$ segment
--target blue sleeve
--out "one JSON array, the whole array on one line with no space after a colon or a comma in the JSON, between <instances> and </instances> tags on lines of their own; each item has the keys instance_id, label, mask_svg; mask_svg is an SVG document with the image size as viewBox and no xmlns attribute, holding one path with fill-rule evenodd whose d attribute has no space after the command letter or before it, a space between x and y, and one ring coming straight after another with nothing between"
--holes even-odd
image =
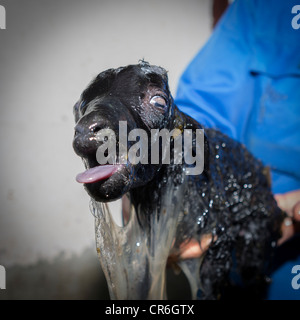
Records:
<instances>
[{"instance_id":1,"label":"blue sleeve","mask_svg":"<svg viewBox=\"0 0 300 320\"><path fill-rule=\"evenodd\" d=\"M272 169L273 189L274 193L281 193L300 188L300 54L300 29L294 30L291 24L293 17L291 10L298 0L236 0L228 9L218 24L209 40L190 63L180 79L175 100L178 107L204 125L217 128L231 137L245 144L252 153Z\"/></svg>"},{"instance_id":2,"label":"blue sleeve","mask_svg":"<svg viewBox=\"0 0 300 320\"><path fill-rule=\"evenodd\" d=\"M229 8L215 29L207 44L203 47L184 72L179 82L177 94L175 101L178 107L204 125L217 128L237 140L245 144L252 153L270 167L272 172L272 187L274 193L282 193L300 188L300 29L294 29L292 25L292 18L300 25L300 20L292 14L292 8L300 4L298 0L236 0ZM273 280L267 295L267 299L299 299L300 291L292 288L291 283L291 268L296 264L300 264L299 246L291 246L295 241L289 243L284 252L288 256L283 264L272 275ZM282 252L278 259L282 261ZM289 260L290 255L294 260Z\"/></svg>"},{"instance_id":3,"label":"blue sleeve","mask_svg":"<svg viewBox=\"0 0 300 320\"><path fill-rule=\"evenodd\" d=\"M192 61L187 68L180 79L177 91L177 95L175 101L178 107L184 112L188 114L206 126L219 128L221 131L238 140L243 130L243 126L250 111L251 103L253 98L251 86L252 86L251 79L247 71L251 60L251 54L253 42L253 38L254 2L250 0L244 1L236 1L231 5L216 27L212 35L206 44Z\"/></svg>"}]
</instances>

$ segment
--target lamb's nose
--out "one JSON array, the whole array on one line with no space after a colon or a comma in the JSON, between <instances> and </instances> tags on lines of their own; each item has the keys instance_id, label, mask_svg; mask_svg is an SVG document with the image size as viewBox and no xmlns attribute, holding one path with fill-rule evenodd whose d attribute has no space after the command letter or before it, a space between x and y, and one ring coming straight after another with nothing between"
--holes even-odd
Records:
<instances>
[{"instance_id":1,"label":"lamb's nose","mask_svg":"<svg viewBox=\"0 0 300 320\"><path fill-rule=\"evenodd\" d=\"M94 154L101 143L97 138L97 134L103 127L103 123L100 122L102 121L93 121L93 122L89 124L82 122L77 123L77 124L74 129L75 129L75 133L73 141L73 146L76 153L81 156L85 156L89 154Z\"/></svg>"},{"instance_id":2,"label":"lamb's nose","mask_svg":"<svg viewBox=\"0 0 300 320\"><path fill-rule=\"evenodd\" d=\"M103 128L103 123L99 121L97 122L96 122L92 124L88 127L89 131L93 133L97 133L99 131Z\"/></svg>"},{"instance_id":3,"label":"lamb's nose","mask_svg":"<svg viewBox=\"0 0 300 320\"><path fill-rule=\"evenodd\" d=\"M74 129L75 131L75 135L79 135L77 134L84 135L91 135L95 134L103 128L103 126L104 126L102 121L94 121L90 124L89 124L82 122L77 123Z\"/></svg>"}]
</instances>

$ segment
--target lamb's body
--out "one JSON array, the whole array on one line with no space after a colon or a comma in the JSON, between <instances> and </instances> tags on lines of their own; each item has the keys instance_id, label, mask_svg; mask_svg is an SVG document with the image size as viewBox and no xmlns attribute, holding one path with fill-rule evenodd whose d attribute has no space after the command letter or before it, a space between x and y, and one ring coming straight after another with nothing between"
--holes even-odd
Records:
<instances>
[{"instance_id":1,"label":"lamb's body","mask_svg":"<svg viewBox=\"0 0 300 320\"><path fill-rule=\"evenodd\" d=\"M283 215L276 203L270 190L268 177L262 163L251 155L244 146L218 131L213 129L205 129L209 146L209 163L203 175L184 177L187 184L184 190L183 204L184 212L176 231L176 243L172 250L176 252L180 244L191 238L200 240L203 235L212 233L215 237L213 242L201 263L200 280L197 290L197 296L203 299L213 299L223 295L232 294L243 287L243 294L257 298L263 297L263 289L268 284L266 280L271 259L278 237ZM175 189L182 183L180 169L167 167L162 170L158 176L145 186L131 191L131 199L137 209L138 218L142 225L149 225L148 217L154 212L153 207L157 207L163 196L164 189L160 188L167 177L173 176ZM229 272L234 273L233 277L229 277ZM195 279L190 279L191 285ZM184 268L185 262L181 262Z\"/></svg>"},{"instance_id":2,"label":"lamb's body","mask_svg":"<svg viewBox=\"0 0 300 320\"><path fill-rule=\"evenodd\" d=\"M202 175L185 175L185 165L145 165L125 166L105 180L86 185L87 190L93 199L93 209L96 213L97 239L100 260L108 282L112 298L128 299L133 298L164 298L165 266L169 255L176 251L183 242L192 238L199 241L204 234L214 234L214 240L203 258L184 261L178 263L190 280L193 296L207 299L218 298L223 292L226 298L230 272L234 271L238 275L245 288L251 288L251 294L258 296L267 273L267 267L278 238L283 215L273 198L262 163L256 159L240 144L216 130L205 128L205 169ZM116 120L127 120L131 127L179 129L200 129L201 125L177 109L168 90L166 74L159 68L144 64L132 66L101 74L83 95L82 102L75 105L75 117L77 122L77 134L74 141L74 147L77 153L84 158L88 168L96 166L93 153L98 146L91 137L96 133L85 128L95 128L95 124L100 123L106 127L114 128ZM119 198L126 193L129 195L132 204L130 221L123 229L117 228L101 202ZM157 109L153 108L148 102L147 93L155 88L168 94L168 107ZM80 112L79 105L84 105L85 110ZM128 90L132 90L127 105ZM131 80L124 81L125 76ZM97 89L101 93L97 97ZM118 110L113 109L118 105Z\"/></svg>"}]
</instances>

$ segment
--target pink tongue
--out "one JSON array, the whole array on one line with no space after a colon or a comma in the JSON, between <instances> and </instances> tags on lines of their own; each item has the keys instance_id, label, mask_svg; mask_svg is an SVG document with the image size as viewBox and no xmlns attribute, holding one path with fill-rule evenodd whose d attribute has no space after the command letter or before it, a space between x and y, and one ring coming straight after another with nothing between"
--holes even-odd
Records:
<instances>
[{"instance_id":1,"label":"pink tongue","mask_svg":"<svg viewBox=\"0 0 300 320\"><path fill-rule=\"evenodd\" d=\"M114 174L121 166L119 165L102 165L86 170L85 172L81 173L76 176L76 181L80 183L92 183L108 178Z\"/></svg>"}]
</instances>

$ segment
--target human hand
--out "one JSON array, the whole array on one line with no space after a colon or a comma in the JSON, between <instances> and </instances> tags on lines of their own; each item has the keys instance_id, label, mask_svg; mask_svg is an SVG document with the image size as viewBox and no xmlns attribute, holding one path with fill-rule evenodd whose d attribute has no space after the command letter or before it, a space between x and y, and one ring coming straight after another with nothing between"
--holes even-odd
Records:
<instances>
[{"instance_id":1,"label":"human hand","mask_svg":"<svg viewBox=\"0 0 300 320\"><path fill-rule=\"evenodd\" d=\"M278 205L282 210L286 212L288 216L284 220L281 228L282 232L282 237L279 239L277 244L280 245L292 237L295 233L300 232L300 190L296 190L282 194L277 194L274 196L276 200Z\"/></svg>"},{"instance_id":2,"label":"human hand","mask_svg":"<svg viewBox=\"0 0 300 320\"><path fill-rule=\"evenodd\" d=\"M282 230L282 237L277 241L279 246L293 236L296 232L300 232L300 190L295 191L289 192L282 194L277 194L274 196L276 200L279 207L289 215L285 218L281 228ZM168 264L171 264L180 260L190 259L195 258L199 258L206 252L210 245L212 241L212 234L206 234L201 238L200 243L196 240L192 238L190 241L182 243L179 249L179 252L170 256L168 260Z\"/></svg>"},{"instance_id":3,"label":"human hand","mask_svg":"<svg viewBox=\"0 0 300 320\"><path fill-rule=\"evenodd\" d=\"M177 262L181 260L199 258L206 252L210 245L213 239L213 238L212 234L206 234L201 237L200 242L195 239L191 239L188 241L182 243L179 248L179 251L174 254L171 254L168 258L167 266L173 265Z\"/></svg>"}]
</instances>

